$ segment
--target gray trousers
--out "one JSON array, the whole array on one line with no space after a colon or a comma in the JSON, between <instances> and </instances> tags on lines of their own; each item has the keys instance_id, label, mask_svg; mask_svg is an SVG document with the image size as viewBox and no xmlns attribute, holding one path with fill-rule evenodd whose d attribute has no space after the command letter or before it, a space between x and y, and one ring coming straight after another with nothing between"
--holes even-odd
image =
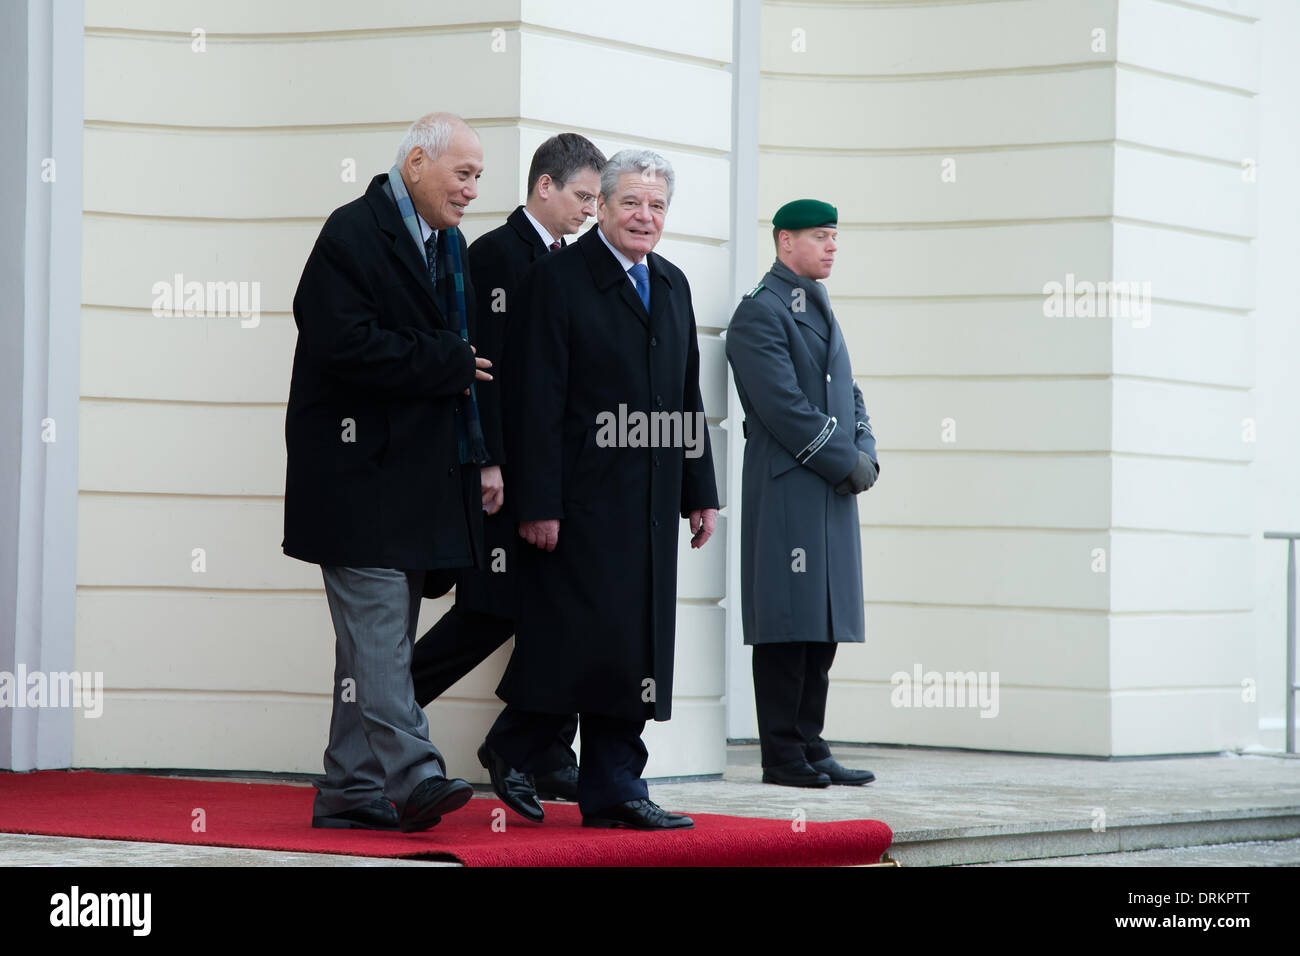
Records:
<instances>
[{"instance_id":1,"label":"gray trousers","mask_svg":"<svg viewBox=\"0 0 1300 956\"><path fill-rule=\"evenodd\" d=\"M325 588L336 636L333 705L328 745L324 755L324 776L316 782L315 815L332 815L363 806L376 798L388 797L400 810L414 788L428 777L445 775L445 760L429 740L425 713L415 702L410 663L423 587L424 572L377 568L322 567Z\"/></svg>"}]
</instances>

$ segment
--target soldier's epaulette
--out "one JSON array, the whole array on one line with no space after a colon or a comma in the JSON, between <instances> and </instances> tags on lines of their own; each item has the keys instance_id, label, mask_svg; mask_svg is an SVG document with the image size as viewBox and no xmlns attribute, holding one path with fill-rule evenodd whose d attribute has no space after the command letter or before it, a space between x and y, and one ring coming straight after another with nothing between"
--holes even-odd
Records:
<instances>
[{"instance_id":1,"label":"soldier's epaulette","mask_svg":"<svg viewBox=\"0 0 1300 956\"><path fill-rule=\"evenodd\" d=\"M744 298L754 298L764 287L764 283L760 281L753 289L744 296Z\"/></svg>"}]
</instances>

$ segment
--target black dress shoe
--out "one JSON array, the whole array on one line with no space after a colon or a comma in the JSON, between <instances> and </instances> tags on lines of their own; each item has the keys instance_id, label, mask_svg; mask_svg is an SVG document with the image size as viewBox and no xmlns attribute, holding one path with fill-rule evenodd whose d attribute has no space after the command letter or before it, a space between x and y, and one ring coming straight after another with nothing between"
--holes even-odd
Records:
<instances>
[{"instance_id":1,"label":"black dress shoe","mask_svg":"<svg viewBox=\"0 0 1300 956\"><path fill-rule=\"evenodd\" d=\"M812 768L828 776L832 784L849 785L863 785L874 780L876 776L870 771L845 768L832 757L828 757L811 763Z\"/></svg>"},{"instance_id":2,"label":"black dress shoe","mask_svg":"<svg viewBox=\"0 0 1300 956\"><path fill-rule=\"evenodd\" d=\"M336 814L324 815L313 815L312 826L318 828L397 830L399 821L397 811L386 798L375 798L369 804Z\"/></svg>"},{"instance_id":3,"label":"black dress shoe","mask_svg":"<svg viewBox=\"0 0 1300 956\"><path fill-rule=\"evenodd\" d=\"M615 805L591 815L584 815L582 825L586 827L601 828L616 828L621 827L642 830L664 830L693 828L694 822L690 817L665 811L647 798L640 798Z\"/></svg>"},{"instance_id":4,"label":"black dress shoe","mask_svg":"<svg viewBox=\"0 0 1300 956\"><path fill-rule=\"evenodd\" d=\"M534 775L535 786L538 799L561 799L573 802L578 801L578 769L576 765L567 765L556 770L541 774Z\"/></svg>"},{"instance_id":5,"label":"black dress shoe","mask_svg":"<svg viewBox=\"0 0 1300 956\"><path fill-rule=\"evenodd\" d=\"M764 783L771 783L784 786L810 788L826 788L832 783L830 776L816 769L805 761L795 761L787 764L763 769L762 779Z\"/></svg>"},{"instance_id":6,"label":"black dress shoe","mask_svg":"<svg viewBox=\"0 0 1300 956\"><path fill-rule=\"evenodd\" d=\"M473 788L464 780L436 776L427 778L415 787L400 812L398 827L403 832L426 830L440 822L442 815L463 807L473 795Z\"/></svg>"},{"instance_id":7,"label":"black dress shoe","mask_svg":"<svg viewBox=\"0 0 1300 956\"><path fill-rule=\"evenodd\" d=\"M488 770L494 792L510 808L532 822L543 822L544 810L538 799L534 783L530 775L514 769L485 742L476 753L481 765Z\"/></svg>"}]
</instances>

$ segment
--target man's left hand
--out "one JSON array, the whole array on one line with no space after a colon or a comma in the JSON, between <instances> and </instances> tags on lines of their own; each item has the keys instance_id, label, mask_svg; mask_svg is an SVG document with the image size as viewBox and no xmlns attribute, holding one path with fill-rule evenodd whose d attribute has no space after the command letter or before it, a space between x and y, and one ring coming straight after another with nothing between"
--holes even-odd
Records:
<instances>
[{"instance_id":1,"label":"man's left hand","mask_svg":"<svg viewBox=\"0 0 1300 956\"><path fill-rule=\"evenodd\" d=\"M498 512L504 503L504 484L500 466L493 465L480 468L480 480L483 509L490 515Z\"/></svg>"},{"instance_id":2,"label":"man's left hand","mask_svg":"<svg viewBox=\"0 0 1300 956\"><path fill-rule=\"evenodd\" d=\"M692 548L700 548L707 542L712 535L716 525L718 510L710 508L709 509L695 510L691 512L689 517L691 530L693 534L691 541Z\"/></svg>"}]
</instances>

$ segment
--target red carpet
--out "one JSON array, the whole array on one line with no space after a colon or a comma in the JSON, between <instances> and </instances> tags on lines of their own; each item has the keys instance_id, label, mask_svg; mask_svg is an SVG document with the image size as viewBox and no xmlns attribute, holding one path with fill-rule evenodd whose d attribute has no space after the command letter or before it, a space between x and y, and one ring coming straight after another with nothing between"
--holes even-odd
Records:
<instances>
[{"instance_id":1,"label":"red carpet","mask_svg":"<svg viewBox=\"0 0 1300 956\"><path fill-rule=\"evenodd\" d=\"M693 830L670 832L583 829L576 805L548 802L544 824L528 823L494 799L476 798L427 832L407 834L369 831L318 830L310 827L313 787L192 780L87 771L42 771L31 773L0 773L0 832L372 856L457 860L472 866L744 866L777 865L814 866L876 863L892 841L892 831L881 821L808 822L797 832L790 821L690 813L697 825ZM194 832L195 810L202 810L206 832ZM504 833L493 830L494 820L506 822Z\"/></svg>"}]
</instances>

